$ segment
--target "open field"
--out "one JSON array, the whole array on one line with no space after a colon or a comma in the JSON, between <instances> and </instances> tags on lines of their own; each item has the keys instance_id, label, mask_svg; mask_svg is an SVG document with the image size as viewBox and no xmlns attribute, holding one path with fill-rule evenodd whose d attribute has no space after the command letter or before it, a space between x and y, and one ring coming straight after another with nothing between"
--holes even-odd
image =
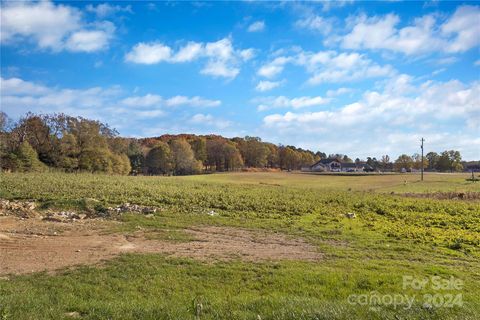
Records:
<instances>
[{"instance_id":1,"label":"open field","mask_svg":"<svg viewBox=\"0 0 480 320\"><path fill-rule=\"evenodd\" d=\"M40 212L67 210L91 214L125 202L159 208L155 214L126 213L113 219L87 219L69 222L54 222L33 218L22 220L13 216L0 217L0 319L56 319L76 317L86 319L425 319L476 319L480 313L480 203L480 183L467 182L468 174L425 174L425 182L419 182L419 175L330 176L293 173L240 173L177 177L133 177L81 174L46 173L42 174L1 174L0 199L36 200ZM403 275L421 279L437 276L447 279L453 277L464 282L463 288L435 290L431 286L418 290L402 287ZM349 302L349 296L373 293L380 295L405 295L415 298L410 307L404 303L396 307L388 303L362 304ZM433 194L437 192L473 195L468 200L405 196L404 194ZM461 302L450 305L429 301L428 294L439 294L445 303L450 294L461 294ZM353 220L344 216L350 212L357 216Z\"/></svg>"}]
</instances>

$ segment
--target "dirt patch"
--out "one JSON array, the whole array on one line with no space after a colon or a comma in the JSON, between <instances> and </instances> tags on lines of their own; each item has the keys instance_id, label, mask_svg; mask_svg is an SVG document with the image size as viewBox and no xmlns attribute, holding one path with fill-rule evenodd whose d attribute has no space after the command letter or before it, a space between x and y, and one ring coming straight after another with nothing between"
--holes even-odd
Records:
<instances>
[{"instance_id":1,"label":"dirt patch","mask_svg":"<svg viewBox=\"0 0 480 320\"><path fill-rule=\"evenodd\" d=\"M106 232L110 224L119 222L99 220L86 220L73 223L61 223L35 219L22 220L16 217L0 217L0 274L19 274L42 271L50 271L71 266L86 264L95 264L126 252L143 253L160 253L175 257L186 257L204 260L226 260L238 258L249 261L274 260L301 260L316 261L322 257L315 247L300 239L292 239L284 235L262 232L256 232L242 229L223 227L197 227L183 230L194 239L188 242L172 242L161 240L148 240L144 231L138 231L132 234L112 234Z\"/></svg>"},{"instance_id":2,"label":"dirt patch","mask_svg":"<svg viewBox=\"0 0 480 320\"><path fill-rule=\"evenodd\" d=\"M404 193L400 195L407 197L422 198L444 199L461 200L480 200L480 192L436 192L432 193Z\"/></svg>"}]
</instances>

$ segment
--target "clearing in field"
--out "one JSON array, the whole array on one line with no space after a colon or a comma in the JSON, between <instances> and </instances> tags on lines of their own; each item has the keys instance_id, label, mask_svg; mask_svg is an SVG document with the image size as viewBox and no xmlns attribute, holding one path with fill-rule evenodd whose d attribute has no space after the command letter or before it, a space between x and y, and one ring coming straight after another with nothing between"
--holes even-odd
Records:
<instances>
[{"instance_id":1,"label":"clearing in field","mask_svg":"<svg viewBox=\"0 0 480 320\"><path fill-rule=\"evenodd\" d=\"M386 319L475 319L480 312L478 297L480 293L480 185L467 181L464 174L427 174L425 182L419 182L417 175L390 175L344 176L291 173L241 173L178 177L133 177L61 173L21 174L1 174L0 259L0 315L7 319L53 318L116 319L194 319ZM405 279L453 279L463 284L458 287L432 288L432 283L421 288L410 285ZM391 303L362 304L358 297L405 297L398 305Z\"/></svg>"}]
</instances>

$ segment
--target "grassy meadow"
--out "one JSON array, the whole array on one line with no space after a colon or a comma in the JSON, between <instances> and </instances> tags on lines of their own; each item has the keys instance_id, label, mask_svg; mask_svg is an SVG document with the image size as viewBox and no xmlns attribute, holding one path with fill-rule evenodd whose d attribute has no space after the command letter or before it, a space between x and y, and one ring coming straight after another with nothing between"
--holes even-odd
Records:
<instances>
[{"instance_id":1,"label":"grassy meadow","mask_svg":"<svg viewBox=\"0 0 480 320\"><path fill-rule=\"evenodd\" d=\"M183 258L173 258L157 254L125 254L100 266L87 266L61 271L54 274L40 273L0 278L0 319L69 319L68 312L75 312L84 319L478 319L480 306L480 200L440 200L432 198L405 197L404 193L465 192L480 192L480 183L467 182L468 174L426 174L424 183L417 174L349 176L290 173L237 173L174 177L136 177L56 173L30 174L10 173L1 175L0 198L34 200L44 209L59 209L88 210L93 198L97 209L127 202L162 208L152 218L128 213L109 231L127 233L143 228L163 239L191 241L182 231L186 227L204 225L225 226L267 230L305 239L316 247L324 258L318 262L296 261L280 261L246 262L241 260L204 262ZM402 288L402 276L411 276L422 279L434 276L459 279L465 284L460 291ZM410 307L385 304L365 305L349 303L349 296L373 293L380 295L405 295L417 297ZM451 306L430 306L425 294L462 294L462 303ZM349 211L356 214L355 220L344 217ZM212 216L206 214L213 210L218 215Z\"/></svg>"}]
</instances>

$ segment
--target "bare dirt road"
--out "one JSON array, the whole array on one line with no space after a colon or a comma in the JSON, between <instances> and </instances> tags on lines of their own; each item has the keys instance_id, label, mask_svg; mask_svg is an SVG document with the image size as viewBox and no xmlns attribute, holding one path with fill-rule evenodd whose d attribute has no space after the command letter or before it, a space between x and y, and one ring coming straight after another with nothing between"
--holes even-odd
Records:
<instances>
[{"instance_id":1,"label":"bare dirt road","mask_svg":"<svg viewBox=\"0 0 480 320\"><path fill-rule=\"evenodd\" d=\"M216 260L241 259L250 261L271 260L304 260L313 261L320 260L322 256L315 247L300 239L293 239L284 235L236 228L204 226L182 230L193 240L184 242L178 242L150 239L144 231L137 231L133 233L110 233L111 225L119 222L93 219L64 223L47 221L34 218L23 220L14 216L0 217L0 275L19 274L42 271L52 271L62 268L85 264L97 264L124 253L158 253L176 257L186 257L203 260Z\"/></svg>"}]
</instances>

